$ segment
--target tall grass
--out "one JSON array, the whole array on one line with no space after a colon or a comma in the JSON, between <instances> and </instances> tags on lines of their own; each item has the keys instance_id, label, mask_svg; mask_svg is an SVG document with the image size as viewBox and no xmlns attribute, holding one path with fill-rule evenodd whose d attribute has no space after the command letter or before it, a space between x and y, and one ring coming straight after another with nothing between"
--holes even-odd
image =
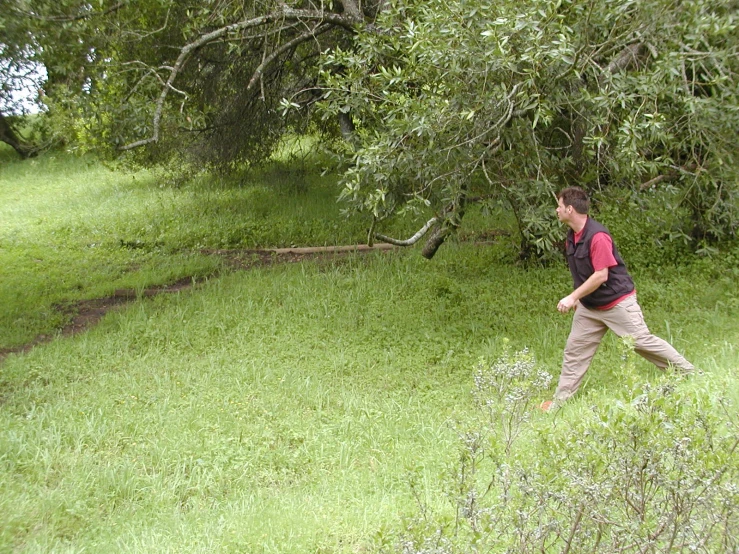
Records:
<instances>
[{"instance_id":1,"label":"tall grass","mask_svg":"<svg viewBox=\"0 0 739 554\"><path fill-rule=\"evenodd\" d=\"M444 476L456 467L457 425L471 410L472 373L480 356L495 358L507 337L513 349L528 346L544 368L556 375L570 319L555 312L556 301L571 287L565 266L527 270L507 263L507 245L448 244L428 263L413 250L251 270L206 278L193 290L136 302L82 335L57 339L26 354L9 356L0 368L0 552L370 552L386 544L420 508L445 504ZM35 256L46 256L45 270L35 270L28 282L64 283L60 275L94 273L78 294L103 290L102 265L116 266L119 279L147 278L134 265L152 264L151 281L164 278L157 265L169 262L183 272L182 253L166 239L161 247L122 248L115 243L124 237L147 244L158 235L132 233L154 217L159 200L178 207L164 210L173 220L186 203L209 217L203 204L186 198L209 193L214 203L255 193L204 184L179 190L161 189L144 175L122 179L94 165L83 171L75 162L42 160L70 179L43 187L43 172L34 166L2 168L0 194L6 200L23 172L34 174L27 199L16 188L13 203L2 202L2 257L11 241L13 255L32 269ZM727 283L734 271L728 264L703 262L659 274L635 275L648 324L707 372L694 385L737 391L739 321L734 316L738 296ZM573 418L590 403L603 403L621 386L621 347L610 337L602 345L585 384L569 411ZM65 261L64 252L81 252L94 228L98 267L84 265L82 254ZM33 225L43 214L50 188L62 199L47 221ZM49 296L28 294L27 307L48 306ZM255 206L269 223L284 208ZM165 236L187 236L185 217L181 227L166 225ZM648 379L658 371L639 359L635 370ZM3 291L4 300L24 291L20 279ZM307 207L324 192L309 188L300 206ZM192 254L196 270L211 271L208 259ZM52 238L66 223L70 232L59 247ZM84 216L96 214L94 226Z\"/></svg>"}]
</instances>

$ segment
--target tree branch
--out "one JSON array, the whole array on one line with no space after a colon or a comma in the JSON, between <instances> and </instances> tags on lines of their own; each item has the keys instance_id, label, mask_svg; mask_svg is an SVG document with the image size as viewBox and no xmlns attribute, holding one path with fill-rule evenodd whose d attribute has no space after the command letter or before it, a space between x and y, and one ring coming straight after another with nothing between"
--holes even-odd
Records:
<instances>
[{"instance_id":1,"label":"tree branch","mask_svg":"<svg viewBox=\"0 0 739 554\"><path fill-rule=\"evenodd\" d=\"M358 21L360 21L363 19L361 11L355 0L340 0L346 14Z\"/></svg>"},{"instance_id":2,"label":"tree branch","mask_svg":"<svg viewBox=\"0 0 739 554\"><path fill-rule=\"evenodd\" d=\"M461 221L465 214L465 207L467 200L467 186L463 185L456 199L449 204L443 211L444 214L451 213L451 216L445 219L441 225L437 228L427 240L422 250L421 255L427 259L432 259L448 237L452 235L461 225Z\"/></svg>"},{"instance_id":3,"label":"tree branch","mask_svg":"<svg viewBox=\"0 0 739 554\"><path fill-rule=\"evenodd\" d=\"M321 34L333 28L329 25L320 24L315 27L296 37L292 40L286 43L266 57L256 69L251 79L247 85L246 90L250 90L261 77L267 66L283 53L287 51L301 43L316 37Z\"/></svg>"},{"instance_id":4,"label":"tree branch","mask_svg":"<svg viewBox=\"0 0 739 554\"><path fill-rule=\"evenodd\" d=\"M433 217L417 232L413 236L406 240L402 240L396 239L377 233L374 234L374 238L398 246L410 246L414 244L427 233L432 226L438 222L438 218Z\"/></svg>"},{"instance_id":5,"label":"tree branch","mask_svg":"<svg viewBox=\"0 0 739 554\"><path fill-rule=\"evenodd\" d=\"M645 43L634 43L624 48L607 66L608 73L612 74L616 74L628 69L633 66L637 66L643 61L646 56L648 49Z\"/></svg>"},{"instance_id":6,"label":"tree branch","mask_svg":"<svg viewBox=\"0 0 739 554\"><path fill-rule=\"evenodd\" d=\"M581 504L576 516L575 520L571 526L569 535L565 542L566 546L564 550L563 549L563 554L567 554L571 551L572 542L578 529L579 529L581 520L585 509L585 503Z\"/></svg>"},{"instance_id":7,"label":"tree branch","mask_svg":"<svg viewBox=\"0 0 739 554\"><path fill-rule=\"evenodd\" d=\"M660 175L641 184L638 190L643 191L649 188L665 181L671 181L678 177L682 173L693 174L693 172L699 173L704 169L693 163L688 165L679 167L673 167L673 171L669 172L670 173Z\"/></svg>"},{"instance_id":8,"label":"tree branch","mask_svg":"<svg viewBox=\"0 0 739 554\"><path fill-rule=\"evenodd\" d=\"M35 156L39 151L36 147L25 142L22 138L17 135L11 125L0 112L0 141L9 145L24 159Z\"/></svg>"},{"instance_id":9,"label":"tree branch","mask_svg":"<svg viewBox=\"0 0 739 554\"><path fill-rule=\"evenodd\" d=\"M354 18L328 12L295 9L282 5L282 9L266 15L238 22L222 27L204 35L182 47L168 78L157 100L152 123L153 131L150 137L121 146L118 150L125 151L158 142L164 104L170 89L176 90L172 84L185 65L191 53L200 48L231 33L280 21L317 21L321 23L345 28L353 31L358 22Z\"/></svg>"},{"instance_id":10,"label":"tree branch","mask_svg":"<svg viewBox=\"0 0 739 554\"><path fill-rule=\"evenodd\" d=\"M666 180L670 180L675 179L676 173L668 175L663 174L656 177L648 181L641 184L639 190L643 191L662 182Z\"/></svg>"},{"instance_id":11,"label":"tree branch","mask_svg":"<svg viewBox=\"0 0 739 554\"><path fill-rule=\"evenodd\" d=\"M452 230L443 226L438 227L428 239L422 250L421 255L427 259L432 259L438 250L452 232Z\"/></svg>"}]
</instances>

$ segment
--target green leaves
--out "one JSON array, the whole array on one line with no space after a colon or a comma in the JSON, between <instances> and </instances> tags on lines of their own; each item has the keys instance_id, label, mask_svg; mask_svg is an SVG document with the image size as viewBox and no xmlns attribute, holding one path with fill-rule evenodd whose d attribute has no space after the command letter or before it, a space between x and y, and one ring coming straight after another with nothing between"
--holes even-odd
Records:
<instances>
[{"instance_id":1,"label":"green leaves","mask_svg":"<svg viewBox=\"0 0 739 554\"><path fill-rule=\"evenodd\" d=\"M523 255L546 260L554 255L555 233L551 193L573 183L599 194L609 189L643 190L668 184L682 190L687 217L678 230L700 249L734 235L737 229L737 135L739 131L739 25L734 4L694 1L676 10L668 0L456 1L407 1L365 13L366 23L352 35L338 19L346 14L337 3L321 14L269 2L231 2L182 3L169 0L139 0L121 5L111 0L91 4L13 1L12 10L0 16L6 37L0 58L12 63L31 60L44 64L49 73L44 88L52 123L59 132L86 147L113 157L123 144L146 143L147 151L133 156L148 164L183 155L225 171L267 157L286 130L353 135L338 147L351 209L371 220L388 218L419 198L445 226L456 227L468 198L483 197L516 215ZM37 17L19 17L32 8Z\"/></svg>"},{"instance_id":2,"label":"green leaves","mask_svg":"<svg viewBox=\"0 0 739 554\"><path fill-rule=\"evenodd\" d=\"M398 197L397 210L404 201L420 196L428 200L437 215L450 217L449 202L473 192L493 198L516 213L524 252L536 252L536 257L550 257L555 240L552 231L551 192L575 183L598 192L610 187L626 187L639 193L641 184L658 177L686 190L696 186L715 201L719 198L695 176L697 166L722 185L723 194L735 198L735 151L728 143L735 142L739 121L737 106L739 42L726 31L737 28L735 18L727 9L700 3L688 10L673 10L665 1L572 1L552 3L531 0L523 2L477 2L473 8L485 17L469 17L470 7L464 2L407 3L388 9L379 21L386 33L359 33L355 48L327 55L328 66L344 68L340 73L323 75L334 94L325 100L322 108L331 113L348 108L360 130L358 149L350 162L355 210L364 211L379 174ZM736 222L736 201L719 202L722 220ZM736 223L712 225L711 238L732 236Z\"/></svg>"}]
</instances>

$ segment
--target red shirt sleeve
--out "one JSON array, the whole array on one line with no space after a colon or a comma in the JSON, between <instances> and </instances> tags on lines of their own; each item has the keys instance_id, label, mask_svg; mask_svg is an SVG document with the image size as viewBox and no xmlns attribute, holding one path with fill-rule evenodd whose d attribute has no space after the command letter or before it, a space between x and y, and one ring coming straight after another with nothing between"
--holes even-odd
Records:
<instances>
[{"instance_id":1,"label":"red shirt sleeve","mask_svg":"<svg viewBox=\"0 0 739 554\"><path fill-rule=\"evenodd\" d=\"M594 235L591 241L590 250L590 256L594 271L599 271L605 268L616 266L617 262L613 255L613 245L611 237L607 233L599 232Z\"/></svg>"}]
</instances>

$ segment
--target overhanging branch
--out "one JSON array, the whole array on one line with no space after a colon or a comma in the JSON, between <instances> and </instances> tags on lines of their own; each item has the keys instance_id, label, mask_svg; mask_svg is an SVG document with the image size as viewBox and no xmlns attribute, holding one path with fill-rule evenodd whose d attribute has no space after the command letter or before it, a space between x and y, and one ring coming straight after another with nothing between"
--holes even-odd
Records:
<instances>
[{"instance_id":1,"label":"overhanging branch","mask_svg":"<svg viewBox=\"0 0 739 554\"><path fill-rule=\"evenodd\" d=\"M332 26L338 26L353 31L359 21L355 17L319 11L295 9L282 5L281 9L266 15L242 21L222 27L204 35L182 47L157 100L152 121L153 131L150 137L121 146L118 150L125 151L141 147L158 141L162 116L165 102L170 90L174 90L173 83L185 65L191 53L200 48L212 42L220 39L232 33L273 23L289 21L312 21L319 22L317 28L325 32L321 27L326 26L326 30ZM260 66L262 72L268 62L266 58ZM308 38L315 36L308 33Z\"/></svg>"},{"instance_id":2,"label":"overhanging branch","mask_svg":"<svg viewBox=\"0 0 739 554\"><path fill-rule=\"evenodd\" d=\"M269 65L278 57L283 53L293 48L299 44L326 32L333 27L330 25L320 25L309 30L290 41L286 43L266 57L256 69L245 90L250 90L261 77L265 69Z\"/></svg>"},{"instance_id":3,"label":"overhanging branch","mask_svg":"<svg viewBox=\"0 0 739 554\"><path fill-rule=\"evenodd\" d=\"M375 238L384 242L398 246L410 246L414 244L427 233L430 228L438 222L438 217L433 217L417 232L413 236L408 239L404 240L395 239L391 237L377 233L373 234Z\"/></svg>"}]
</instances>

